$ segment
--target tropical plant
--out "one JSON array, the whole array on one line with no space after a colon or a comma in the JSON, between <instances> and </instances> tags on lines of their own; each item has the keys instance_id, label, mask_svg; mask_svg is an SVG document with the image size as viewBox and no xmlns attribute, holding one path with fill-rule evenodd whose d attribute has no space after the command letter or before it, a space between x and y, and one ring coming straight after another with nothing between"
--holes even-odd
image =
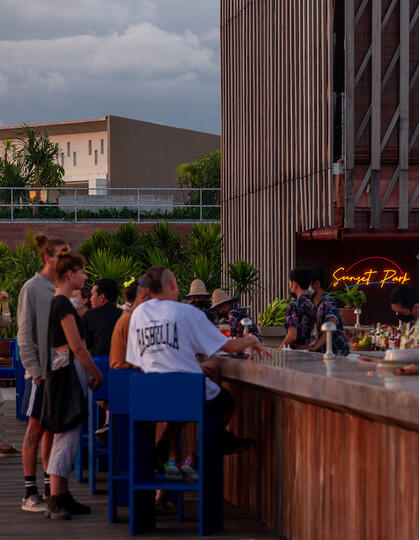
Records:
<instances>
[{"instance_id":1,"label":"tropical plant","mask_svg":"<svg viewBox=\"0 0 420 540\"><path fill-rule=\"evenodd\" d=\"M152 230L147 237L151 249L158 248L164 253L168 266L172 265L175 263L179 262L182 243L180 235L169 227L168 222L159 222L154 225Z\"/></svg>"},{"instance_id":2,"label":"tropical plant","mask_svg":"<svg viewBox=\"0 0 420 540\"><path fill-rule=\"evenodd\" d=\"M39 204L39 192L37 188L44 187L58 187L64 185L63 177L64 175L64 169L58 163L58 159L60 151L59 145L50 141L47 135L42 135L39 129L25 125L18 135L17 139L20 143L19 153L28 171L29 182L35 187L36 193L36 204ZM33 211L34 215L38 215L38 208L34 207Z\"/></svg>"},{"instance_id":3,"label":"tropical plant","mask_svg":"<svg viewBox=\"0 0 420 540\"><path fill-rule=\"evenodd\" d=\"M139 276L141 272L141 268L139 267L139 263L129 256L120 256L116 255L107 249L98 249L97 251L91 254L86 268L86 272L89 277L89 284L92 285L98 278L108 278L114 280L117 284L120 290L122 290L123 283L127 275Z\"/></svg>"},{"instance_id":4,"label":"tropical plant","mask_svg":"<svg viewBox=\"0 0 420 540\"><path fill-rule=\"evenodd\" d=\"M12 322L11 327L3 330L2 337L15 337L17 333L17 322L16 318L18 298L19 293L24 283L42 268L42 263L38 248L35 243L33 233L27 233L25 244L20 245L13 249L9 248L4 242L0 242L0 290L6 290L9 294L9 303Z\"/></svg>"},{"instance_id":5,"label":"tropical plant","mask_svg":"<svg viewBox=\"0 0 420 540\"><path fill-rule=\"evenodd\" d=\"M349 287L345 283L345 290L334 290L329 292L330 296L337 300L342 302L346 308L360 308L365 304L367 300L365 292L359 289L359 285L356 285Z\"/></svg>"},{"instance_id":6,"label":"tropical plant","mask_svg":"<svg viewBox=\"0 0 420 540\"><path fill-rule=\"evenodd\" d=\"M180 186L184 188L215 188L220 187L220 170L221 154L219 149L210 153L206 153L197 161L193 161L189 163L185 163L178 166L177 171L177 176Z\"/></svg>"},{"instance_id":7,"label":"tropical plant","mask_svg":"<svg viewBox=\"0 0 420 540\"><path fill-rule=\"evenodd\" d=\"M103 228L99 228L81 244L78 249L79 253L85 257L88 262L92 255L99 250L104 250L110 248L111 238L111 233L107 232Z\"/></svg>"},{"instance_id":8,"label":"tropical plant","mask_svg":"<svg viewBox=\"0 0 420 540\"><path fill-rule=\"evenodd\" d=\"M228 276L231 282L227 289L233 289L236 296L245 295L251 297L255 296L261 290L260 281L260 272L253 264L243 260L239 260L234 263L228 263Z\"/></svg>"},{"instance_id":9,"label":"tropical plant","mask_svg":"<svg viewBox=\"0 0 420 540\"><path fill-rule=\"evenodd\" d=\"M283 326L285 321L285 315L286 309L291 300L290 298L284 298L281 300L277 297L272 303L267 306L266 310L258 315L258 321L261 326Z\"/></svg>"},{"instance_id":10,"label":"tropical plant","mask_svg":"<svg viewBox=\"0 0 420 540\"><path fill-rule=\"evenodd\" d=\"M220 288L221 284L220 267L215 268L217 263L212 259L210 259L205 255L201 254L190 260L190 266L192 274L191 279L199 279L203 281L208 291L212 291L218 288Z\"/></svg>"}]
</instances>

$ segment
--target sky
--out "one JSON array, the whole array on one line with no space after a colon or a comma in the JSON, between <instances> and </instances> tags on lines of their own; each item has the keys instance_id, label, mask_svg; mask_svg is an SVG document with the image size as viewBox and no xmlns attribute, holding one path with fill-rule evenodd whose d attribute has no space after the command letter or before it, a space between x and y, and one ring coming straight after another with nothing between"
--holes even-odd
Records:
<instances>
[{"instance_id":1,"label":"sky","mask_svg":"<svg viewBox=\"0 0 420 540\"><path fill-rule=\"evenodd\" d=\"M68 121L102 117L109 114L212 133L220 133L219 0L0 0L0 126Z\"/></svg>"}]
</instances>

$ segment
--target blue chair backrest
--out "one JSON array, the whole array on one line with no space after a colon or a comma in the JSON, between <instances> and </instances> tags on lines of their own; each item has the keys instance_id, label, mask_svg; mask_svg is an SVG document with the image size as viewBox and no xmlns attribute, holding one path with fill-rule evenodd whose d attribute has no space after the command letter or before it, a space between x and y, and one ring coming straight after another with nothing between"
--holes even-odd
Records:
<instances>
[{"instance_id":1,"label":"blue chair backrest","mask_svg":"<svg viewBox=\"0 0 420 540\"><path fill-rule=\"evenodd\" d=\"M101 386L97 391L93 392L95 400L100 400L108 398L108 384L109 362L109 355L104 355L102 356L92 356L92 358L98 368L101 372L103 376L103 381Z\"/></svg>"},{"instance_id":2,"label":"blue chair backrest","mask_svg":"<svg viewBox=\"0 0 420 540\"><path fill-rule=\"evenodd\" d=\"M195 373L148 373L146 374L135 374L130 377L130 415L133 420L144 421L178 421L195 422L202 421L205 396L205 378L203 374Z\"/></svg>"},{"instance_id":3,"label":"blue chair backrest","mask_svg":"<svg viewBox=\"0 0 420 540\"><path fill-rule=\"evenodd\" d=\"M108 373L108 398L113 414L129 414L130 400L130 389L129 382L132 374L139 373L138 370L132 369L110 369Z\"/></svg>"}]
</instances>

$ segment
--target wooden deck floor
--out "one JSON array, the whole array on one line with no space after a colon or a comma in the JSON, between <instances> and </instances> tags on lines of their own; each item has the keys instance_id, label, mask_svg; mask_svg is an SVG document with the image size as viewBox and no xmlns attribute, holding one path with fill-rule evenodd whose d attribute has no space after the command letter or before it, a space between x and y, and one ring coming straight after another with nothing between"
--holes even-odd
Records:
<instances>
[{"instance_id":1,"label":"wooden deck floor","mask_svg":"<svg viewBox=\"0 0 420 540\"><path fill-rule=\"evenodd\" d=\"M122 509L125 513L121 512L122 523L108 524L107 507L107 483L106 476L103 472L98 484L99 494L94 496L90 494L86 483L80 484L71 479L70 488L76 499L92 506L92 514L88 516L78 516L67 522L56 522L48 520L42 515L20 510L20 502L23 495L23 476L20 458L0 458L0 538L27 540L64 538L78 540L99 538L102 540L118 538L131 538L128 533L128 509ZM231 505L225 504L225 530L219 534L205 538L230 539L271 539L278 538L271 530L249 518ZM158 517L157 529L151 534L140 538L164 539L197 537L197 505L193 498L185 498L185 522L179 525L174 517ZM15 402L6 400L5 423L9 440L20 448L26 424L15 419ZM42 469L39 464L37 478L39 488L43 477ZM13 395L8 391L7 396Z\"/></svg>"}]
</instances>

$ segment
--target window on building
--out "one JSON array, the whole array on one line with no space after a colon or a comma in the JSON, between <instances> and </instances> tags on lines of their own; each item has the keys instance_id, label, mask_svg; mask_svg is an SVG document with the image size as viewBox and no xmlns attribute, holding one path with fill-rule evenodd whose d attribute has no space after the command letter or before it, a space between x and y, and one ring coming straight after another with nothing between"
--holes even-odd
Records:
<instances>
[{"instance_id":1,"label":"window on building","mask_svg":"<svg viewBox=\"0 0 420 540\"><path fill-rule=\"evenodd\" d=\"M104 154L104 139L101 139L101 154Z\"/></svg>"},{"instance_id":2,"label":"window on building","mask_svg":"<svg viewBox=\"0 0 420 540\"><path fill-rule=\"evenodd\" d=\"M64 162L65 158L64 153L61 153L61 166L64 167Z\"/></svg>"},{"instance_id":3,"label":"window on building","mask_svg":"<svg viewBox=\"0 0 420 540\"><path fill-rule=\"evenodd\" d=\"M88 143L88 155L92 155L92 140L89 140Z\"/></svg>"},{"instance_id":4,"label":"window on building","mask_svg":"<svg viewBox=\"0 0 420 540\"><path fill-rule=\"evenodd\" d=\"M94 155L94 162L96 166L98 163L98 150L95 150Z\"/></svg>"},{"instance_id":5,"label":"window on building","mask_svg":"<svg viewBox=\"0 0 420 540\"><path fill-rule=\"evenodd\" d=\"M70 142L67 142L67 157L70 157L71 153L71 151Z\"/></svg>"},{"instance_id":6,"label":"window on building","mask_svg":"<svg viewBox=\"0 0 420 540\"><path fill-rule=\"evenodd\" d=\"M76 152L73 152L73 165L75 166L77 165L77 161Z\"/></svg>"}]
</instances>

